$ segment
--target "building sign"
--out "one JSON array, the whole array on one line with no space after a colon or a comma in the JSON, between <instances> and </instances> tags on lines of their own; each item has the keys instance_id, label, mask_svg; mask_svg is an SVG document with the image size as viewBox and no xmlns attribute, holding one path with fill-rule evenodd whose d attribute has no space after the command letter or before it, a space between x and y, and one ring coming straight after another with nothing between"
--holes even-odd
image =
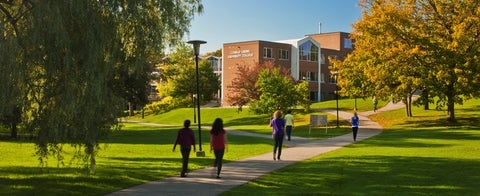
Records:
<instances>
[{"instance_id":1,"label":"building sign","mask_svg":"<svg viewBox=\"0 0 480 196\"><path fill-rule=\"evenodd\" d=\"M227 57L228 58L241 58L252 57L254 56L252 52L249 50L237 50L235 51L231 51Z\"/></svg>"}]
</instances>

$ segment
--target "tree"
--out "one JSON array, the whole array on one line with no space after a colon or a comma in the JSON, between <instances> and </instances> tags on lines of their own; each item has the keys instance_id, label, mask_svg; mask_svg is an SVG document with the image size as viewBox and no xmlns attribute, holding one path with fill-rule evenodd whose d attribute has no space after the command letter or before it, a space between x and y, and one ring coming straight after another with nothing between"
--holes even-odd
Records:
<instances>
[{"instance_id":1,"label":"tree","mask_svg":"<svg viewBox=\"0 0 480 196\"><path fill-rule=\"evenodd\" d=\"M226 99L234 106L241 108L249 103L260 99L260 91L256 85L260 71L267 68L273 68L273 63L269 63L259 64L258 63L252 66L246 65L238 66L237 69L236 77L233 79L231 84L227 86L232 93L226 95Z\"/></svg>"},{"instance_id":2,"label":"tree","mask_svg":"<svg viewBox=\"0 0 480 196\"><path fill-rule=\"evenodd\" d=\"M264 69L259 73L258 80L256 84L260 92L260 100L253 102L251 106L252 110L258 113L272 113L276 110L281 110L286 111L290 107L296 104L297 94L295 90L295 84L291 78L281 74L280 68L275 67L271 69Z\"/></svg>"},{"instance_id":3,"label":"tree","mask_svg":"<svg viewBox=\"0 0 480 196\"><path fill-rule=\"evenodd\" d=\"M169 61L162 65L160 69L164 79L159 86L159 90L163 97L172 97L177 100L178 103L192 103L187 100L192 98L192 95L196 94L196 83L194 82L196 77L196 67L194 59L192 58L193 54L193 49L184 43L175 48L175 52L169 55ZM199 78L200 100L204 102L212 100L214 96L220 88L220 79L214 72L213 68L210 64L208 60L201 60L199 63Z\"/></svg>"},{"instance_id":4,"label":"tree","mask_svg":"<svg viewBox=\"0 0 480 196\"><path fill-rule=\"evenodd\" d=\"M165 0L141 1L97 1L93 0L77 1L55 1L41 2L25 0L19 1L0 1L1 23L0 27L4 31L2 40L10 41L15 40L17 45L9 46L11 48L19 48L16 56L8 61L6 68L18 66L21 74L7 80L18 79L19 92L18 96L7 96L6 100L19 99L21 104L22 122L26 130L36 135L37 154L41 163L45 164L48 157L53 156L62 161L62 144L71 144L77 149L75 157L82 159L89 171L93 172L96 164L96 155L100 147L98 143L117 127L117 119L120 115L125 98L123 91L133 89L127 87L119 86L117 82L127 78L138 84L143 84L149 78L142 78L143 74L149 71L148 67L151 55L160 54L166 46L178 43L186 31L194 14L202 11L202 7L198 0L181 1ZM0 56L10 56L10 52L2 48ZM0 91L4 93L4 85ZM20 16L15 19L10 16ZM139 89L140 94L143 89Z\"/></svg>"},{"instance_id":5,"label":"tree","mask_svg":"<svg viewBox=\"0 0 480 196\"><path fill-rule=\"evenodd\" d=\"M364 9L362 19L355 24L352 37L355 41L355 51L347 57L349 64L362 68L367 80L371 81L373 93L379 97L385 98L392 95L398 97L407 102L407 115L411 116L411 97L414 91L418 89L425 91L421 96L437 96L441 100L437 104L442 105L447 104L448 120L455 120L454 105L472 97L479 97L479 77L477 73L479 61L478 55L479 47L480 12L478 8L480 2L473 0L457 0L453 1L441 0L436 1L432 0L409 1L399 0L362 0L361 5ZM347 77L341 80L354 80L353 76L341 75ZM347 71L339 70L341 74Z\"/></svg>"}]
</instances>

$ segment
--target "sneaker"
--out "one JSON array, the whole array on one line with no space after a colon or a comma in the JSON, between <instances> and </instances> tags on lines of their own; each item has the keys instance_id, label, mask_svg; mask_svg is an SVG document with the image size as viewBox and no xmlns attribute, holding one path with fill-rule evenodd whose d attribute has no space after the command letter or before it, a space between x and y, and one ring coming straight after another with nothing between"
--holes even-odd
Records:
<instances>
[{"instance_id":1,"label":"sneaker","mask_svg":"<svg viewBox=\"0 0 480 196\"><path fill-rule=\"evenodd\" d=\"M218 174L216 177L217 179L221 179L221 178Z\"/></svg>"},{"instance_id":2,"label":"sneaker","mask_svg":"<svg viewBox=\"0 0 480 196\"><path fill-rule=\"evenodd\" d=\"M187 177L187 175L185 174L181 174L180 177Z\"/></svg>"}]
</instances>

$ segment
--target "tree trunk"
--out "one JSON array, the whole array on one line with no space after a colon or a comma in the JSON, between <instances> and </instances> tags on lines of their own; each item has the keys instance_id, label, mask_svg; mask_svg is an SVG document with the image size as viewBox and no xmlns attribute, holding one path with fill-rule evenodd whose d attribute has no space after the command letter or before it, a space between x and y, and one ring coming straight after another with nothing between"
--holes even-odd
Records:
<instances>
[{"instance_id":1,"label":"tree trunk","mask_svg":"<svg viewBox=\"0 0 480 196\"><path fill-rule=\"evenodd\" d=\"M408 100L407 103L409 110L408 108L408 112L407 116L409 117L412 117L413 116L412 113L412 94L408 94L407 99Z\"/></svg>"},{"instance_id":2,"label":"tree trunk","mask_svg":"<svg viewBox=\"0 0 480 196\"><path fill-rule=\"evenodd\" d=\"M457 120L455 118L454 108L455 104L455 94L454 87L453 83L449 85L448 84L447 91L447 115L448 113L447 121L453 121Z\"/></svg>"},{"instance_id":3,"label":"tree trunk","mask_svg":"<svg viewBox=\"0 0 480 196\"><path fill-rule=\"evenodd\" d=\"M447 109L448 107L447 111L448 115L447 120L450 121L455 121L456 119L455 120L454 106L455 102L454 104L454 99L453 95L452 97L449 96L448 98Z\"/></svg>"},{"instance_id":4,"label":"tree trunk","mask_svg":"<svg viewBox=\"0 0 480 196\"><path fill-rule=\"evenodd\" d=\"M129 101L128 104L129 112L129 116L134 116L134 103L131 101Z\"/></svg>"},{"instance_id":5,"label":"tree trunk","mask_svg":"<svg viewBox=\"0 0 480 196\"><path fill-rule=\"evenodd\" d=\"M11 138L15 138L16 139L18 135L17 127L17 123L13 122L11 124Z\"/></svg>"}]
</instances>

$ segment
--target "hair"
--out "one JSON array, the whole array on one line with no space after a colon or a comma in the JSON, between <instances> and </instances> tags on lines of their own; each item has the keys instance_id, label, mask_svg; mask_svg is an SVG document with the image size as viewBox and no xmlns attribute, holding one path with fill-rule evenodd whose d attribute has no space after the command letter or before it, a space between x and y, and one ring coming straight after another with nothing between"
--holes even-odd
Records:
<instances>
[{"instance_id":1,"label":"hair","mask_svg":"<svg viewBox=\"0 0 480 196\"><path fill-rule=\"evenodd\" d=\"M223 120L220 118L216 118L213 123L212 128L210 132L212 134L217 135L224 130L223 127Z\"/></svg>"},{"instance_id":2,"label":"hair","mask_svg":"<svg viewBox=\"0 0 480 196\"><path fill-rule=\"evenodd\" d=\"M287 109L287 114L291 114L292 111L289 109L288 111Z\"/></svg>"},{"instance_id":3,"label":"hair","mask_svg":"<svg viewBox=\"0 0 480 196\"><path fill-rule=\"evenodd\" d=\"M282 113L281 110L276 110L273 115L273 118L281 118L282 117Z\"/></svg>"},{"instance_id":4,"label":"hair","mask_svg":"<svg viewBox=\"0 0 480 196\"><path fill-rule=\"evenodd\" d=\"M184 122L184 126L185 128L189 128L191 123L191 121L189 120L185 120Z\"/></svg>"}]
</instances>

